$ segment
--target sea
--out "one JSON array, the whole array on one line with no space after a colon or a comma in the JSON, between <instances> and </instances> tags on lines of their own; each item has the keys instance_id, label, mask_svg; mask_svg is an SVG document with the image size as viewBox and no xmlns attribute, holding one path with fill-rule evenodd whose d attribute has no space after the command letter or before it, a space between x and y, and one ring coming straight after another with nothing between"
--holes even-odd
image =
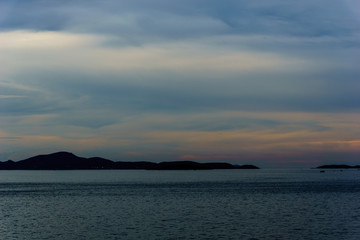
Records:
<instances>
[{"instance_id":1,"label":"sea","mask_svg":"<svg viewBox=\"0 0 360 240\"><path fill-rule=\"evenodd\" d=\"M183 171L171 170L120 170L26 171L0 171L0 239L8 240L17 239L21 240L62 239L76 240L109 239L241 239L250 240L276 239L297 240L360 240L360 171L356 169L339 170L329 169L322 172L318 169L260 169L258 170L187 170Z\"/></svg>"}]
</instances>

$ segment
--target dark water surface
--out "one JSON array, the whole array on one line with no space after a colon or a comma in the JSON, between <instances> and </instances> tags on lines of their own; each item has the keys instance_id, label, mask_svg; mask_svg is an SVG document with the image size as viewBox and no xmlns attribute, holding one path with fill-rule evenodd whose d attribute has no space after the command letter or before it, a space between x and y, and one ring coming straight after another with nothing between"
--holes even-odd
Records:
<instances>
[{"instance_id":1,"label":"dark water surface","mask_svg":"<svg viewBox=\"0 0 360 240\"><path fill-rule=\"evenodd\" d=\"M77 239L234 239L277 239L356 240L360 239L360 170L327 170L324 174L314 169L262 169L255 170L168 171L122 170L70 171L0 171L0 239Z\"/></svg>"}]
</instances>

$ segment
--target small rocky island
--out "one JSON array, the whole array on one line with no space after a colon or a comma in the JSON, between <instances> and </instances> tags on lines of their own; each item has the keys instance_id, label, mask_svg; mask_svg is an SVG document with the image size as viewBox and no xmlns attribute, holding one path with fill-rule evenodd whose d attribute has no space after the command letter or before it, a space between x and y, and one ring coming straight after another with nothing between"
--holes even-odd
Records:
<instances>
[{"instance_id":1,"label":"small rocky island","mask_svg":"<svg viewBox=\"0 0 360 240\"><path fill-rule=\"evenodd\" d=\"M199 170L222 169L260 169L256 166L252 165L245 165L239 166L221 162L216 163L201 163L190 161L177 161L156 163L144 161L134 162L118 162L98 157L86 158L80 157L68 152L58 152L56 153L36 156L16 162L11 160L4 162L0 162L0 170L78 170L101 169L133 169L156 170Z\"/></svg>"}]
</instances>

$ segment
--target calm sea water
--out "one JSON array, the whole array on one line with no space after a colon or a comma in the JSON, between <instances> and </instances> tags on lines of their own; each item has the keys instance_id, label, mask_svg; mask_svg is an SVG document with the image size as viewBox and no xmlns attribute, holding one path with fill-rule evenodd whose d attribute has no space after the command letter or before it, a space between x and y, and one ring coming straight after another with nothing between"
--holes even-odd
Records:
<instances>
[{"instance_id":1,"label":"calm sea water","mask_svg":"<svg viewBox=\"0 0 360 240\"><path fill-rule=\"evenodd\" d=\"M360 239L360 170L327 170L324 174L314 169L262 169L255 170L168 171L120 170L76 171L0 171L0 239L37 239L168 239L277 239L356 240Z\"/></svg>"}]
</instances>

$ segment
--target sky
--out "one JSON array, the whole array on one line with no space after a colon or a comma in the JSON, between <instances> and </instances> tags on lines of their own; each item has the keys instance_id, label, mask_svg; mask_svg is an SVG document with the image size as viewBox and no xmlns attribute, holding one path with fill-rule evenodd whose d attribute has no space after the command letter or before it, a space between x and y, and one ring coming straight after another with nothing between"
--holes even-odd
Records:
<instances>
[{"instance_id":1,"label":"sky","mask_svg":"<svg viewBox=\"0 0 360 240\"><path fill-rule=\"evenodd\" d=\"M150 0L52 0L0 0L0 161L19 160L39 154L66 151L85 157L99 156L116 161L169 161L228 162L234 164L252 164L262 167L313 167L323 164L360 164L360 2L356 0L260 0Z\"/></svg>"}]
</instances>

